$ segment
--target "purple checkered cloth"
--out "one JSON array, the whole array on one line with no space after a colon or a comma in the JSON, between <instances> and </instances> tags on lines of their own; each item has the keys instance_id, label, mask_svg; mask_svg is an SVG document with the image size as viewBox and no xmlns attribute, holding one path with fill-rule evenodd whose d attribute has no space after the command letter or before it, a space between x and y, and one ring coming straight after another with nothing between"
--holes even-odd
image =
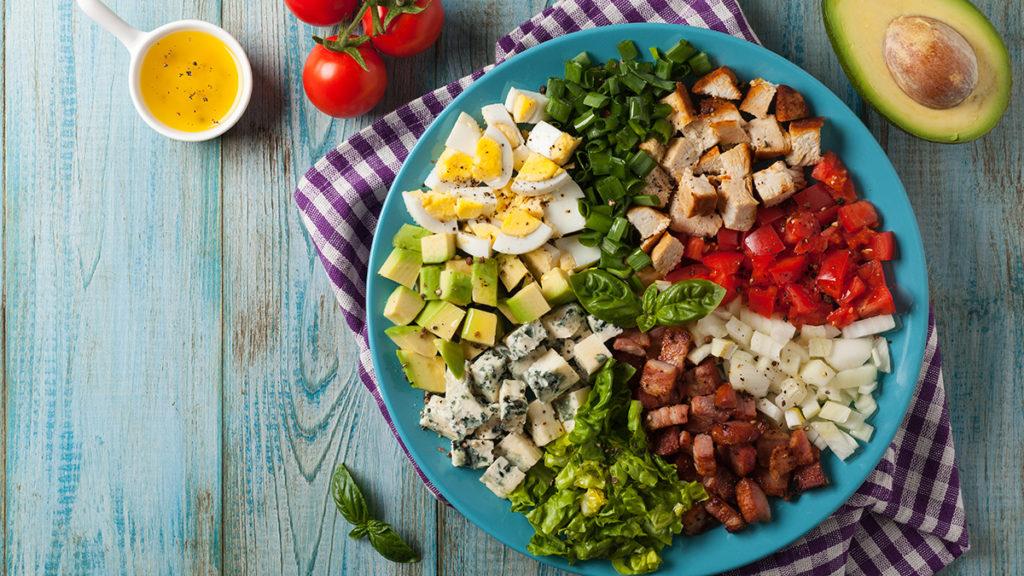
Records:
<instances>
[{"instance_id":1,"label":"purple checkered cloth","mask_svg":"<svg viewBox=\"0 0 1024 576\"><path fill-rule=\"evenodd\" d=\"M908 415L878 466L850 500L822 524L784 550L734 572L740 574L790 575L801 574L933 574L969 549L968 534L941 371L941 361L934 325L931 321L919 384ZM382 203L397 171L424 130L451 100L488 69L484 69L425 95L387 115L327 153L306 173L294 195L304 223L316 247L349 326L359 337L359 374L392 430L394 426L379 393L368 348L364 305L370 247ZM630 22L670 22L709 28L758 42L735 0L564 0L527 21L497 43L496 62L562 34L603 25ZM438 491L416 468L428 489L440 498Z\"/></svg>"}]
</instances>

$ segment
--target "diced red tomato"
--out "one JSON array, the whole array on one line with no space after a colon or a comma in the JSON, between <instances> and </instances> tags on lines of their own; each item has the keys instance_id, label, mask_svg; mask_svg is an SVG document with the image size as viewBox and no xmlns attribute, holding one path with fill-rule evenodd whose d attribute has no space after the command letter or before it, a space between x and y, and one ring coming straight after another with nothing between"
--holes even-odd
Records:
<instances>
[{"instance_id":1,"label":"diced red tomato","mask_svg":"<svg viewBox=\"0 0 1024 576\"><path fill-rule=\"evenodd\" d=\"M796 284L789 284L785 286L785 294L790 306L790 314L801 316L812 314L819 308L820 302L810 290L803 286Z\"/></svg>"},{"instance_id":2,"label":"diced red tomato","mask_svg":"<svg viewBox=\"0 0 1024 576\"><path fill-rule=\"evenodd\" d=\"M834 199L850 202L856 201L856 193L849 176L848 170L836 154L830 151L825 153L822 160L816 165L812 172L812 177L816 180L825 184Z\"/></svg>"},{"instance_id":3,"label":"diced red tomato","mask_svg":"<svg viewBox=\"0 0 1024 576\"><path fill-rule=\"evenodd\" d=\"M828 239L819 233L802 241L794 247L794 252L797 254L819 254L823 253L828 249L829 245Z\"/></svg>"},{"instance_id":4,"label":"diced red tomato","mask_svg":"<svg viewBox=\"0 0 1024 576\"><path fill-rule=\"evenodd\" d=\"M874 228L878 226L879 221L877 212L872 204L867 201L859 201L851 204L845 205L839 208L838 215L838 220L841 226L848 232L855 232L863 228Z\"/></svg>"},{"instance_id":5,"label":"diced red tomato","mask_svg":"<svg viewBox=\"0 0 1024 576\"><path fill-rule=\"evenodd\" d=\"M881 285L885 285L885 281L884 272L881 263L877 261L870 261L863 264L858 268L857 273L860 278L866 282L869 287L873 287Z\"/></svg>"},{"instance_id":6,"label":"diced red tomato","mask_svg":"<svg viewBox=\"0 0 1024 576\"><path fill-rule=\"evenodd\" d=\"M847 326L858 319L857 310L851 307L840 307L828 314L827 319L828 322L837 328L843 328Z\"/></svg>"},{"instance_id":7,"label":"diced red tomato","mask_svg":"<svg viewBox=\"0 0 1024 576\"><path fill-rule=\"evenodd\" d=\"M794 200L799 207L814 212L818 212L824 209L834 206L835 202L823 184L814 184L794 194Z\"/></svg>"},{"instance_id":8,"label":"diced red tomato","mask_svg":"<svg viewBox=\"0 0 1024 576\"><path fill-rule=\"evenodd\" d=\"M764 226L768 224L771 224L785 217L786 211L780 206L773 206L771 207L762 207L758 210L756 222L758 226Z\"/></svg>"},{"instance_id":9,"label":"diced red tomato","mask_svg":"<svg viewBox=\"0 0 1024 576\"><path fill-rule=\"evenodd\" d=\"M747 293L747 305L753 311L765 317L771 317L775 311L775 306L778 290L778 286L768 286L766 287L751 287Z\"/></svg>"},{"instance_id":10,"label":"diced red tomato","mask_svg":"<svg viewBox=\"0 0 1024 576\"><path fill-rule=\"evenodd\" d=\"M779 285L783 285L795 282L802 277L808 262L807 256L801 255L783 257L770 267L769 273L773 281Z\"/></svg>"},{"instance_id":11,"label":"diced red tomato","mask_svg":"<svg viewBox=\"0 0 1024 576\"><path fill-rule=\"evenodd\" d=\"M684 254L686 258L697 261L701 261L703 257L706 246L704 237L694 236L688 239L686 243L686 248Z\"/></svg>"},{"instance_id":12,"label":"diced red tomato","mask_svg":"<svg viewBox=\"0 0 1024 576\"><path fill-rule=\"evenodd\" d=\"M739 248L740 244L740 232L728 229L723 227L719 229L716 238L719 250L734 250Z\"/></svg>"},{"instance_id":13,"label":"diced red tomato","mask_svg":"<svg viewBox=\"0 0 1024 576\"><path fill-rule=\"evenodd\" d=\"M887 314L892 314L896 312L894 299L890 291L886 285L883 283L879 285L874 286L857 309L858 314L863 318Z\"/></svg>"},{"instance_id":14,"label":"diced red tomato","mask_svg":"<svg viewBox=\"0 0 1024 576\"><path fill-rule=\"evenodd\" d=\"M846 243L848 247L854 250L859 250L872 243L874 236L878 233L868 228L863 228L855 232L846 236Z\"/></svg>"},{"instance_id":15,"label":"diced red tomato","mask_svg":"<svg viewBox=\"0 0 1024 576\"><path fill-rule=\"evenodd\" d=\"M771 270L776 261L774 255L767 255L763 256L750 256L751 274L751 283L755 285L766 285L772 283Z\"/></svg>"},{"instance_id":16,"label":"diced red tomato","mask_svg":"<svg viewBox=\"0 0 1024 576\"><path fill-rule=\"evenodd\" d=\"M862 296L867 290L867 284L858 276L854 275L840 297L839 302L841 306L851 306L854 301Z\"/></svg>"},{"instance_id":17,"label":"diced red tomato","mask_svg":"<svg viewBox=\"0 0 1024 576\"><path fill-rule=\"evenodd\" d=\"M764 225L748 235L744 240L745 251L754 256L760 256L773 255L783 251L785 246L778 234L772 226L768 225Z\"/></svg>"},{"instance_id":18,"label":"diced red tomato","mask_svg":"<svg viewBox=\"0 0 1024 576\"><path fill-rule=\"evenodd\" d=\"M681 266L670 272L666 275L665 280L672 282L676 282L689 279L698 279L711 280L711 272L709 268L701 264L693 264L686 266Z\"/></svg>"},{"instance_id":19,"label":"diced red tomato","mask_svg":"<svg viewBox=\"0 0 1024 576\"><path fill-rule=\"evenodd\" d=\"M819 233L820 231L820 225L814 215L807 211L797 211L788 217L785 222L783 229L783 239L785 243L791 246L795 245Z\"/></svg>"},{"instance_id":20,"label":"diced red tomato","mask_svg":"<svg viewBox=\"0 0 1024 576\"><path fill-rule=\"evenodd\" d=\"M895 255L895 240L894 233L889 230L884 232L876 233L867 247L863 251L864 256L870 260L885 261L892 261Z\"/></svg>"},{"instance_id":21,"label":"diced red tomato","mask_svg":"<svg viewBox=\"0 0 1024 576\"><path fill-rule=\"evenodd\" d=\"M816 216L821 227L824 228L835 222L840 206L836 205L833 205L817 213Z\"/></svg>"},{"instance_id":22,"label":"diced red tomato","mask_svg":"<svg viewBox=\"0 0 1024 576\"><path fill-rule=\"evenodd\" d=\"M723 299L723 303L728 304L738 295L738 289L740 285L740 279L735 275L730 275L722 274L712 271L711 276L709 280L721 286L726 289L726 294Z\"/></svg>"},{"instance_id":23,"label":"diced red tomato","mask_svg":"<svg viewBox=\"0 0 1024 576\"><path fill-rule=\"evenodd\" d=\"M822 261L815 281L818 288L824 293L837 300L841 297L847 282L847 278L851 271L851 253L846 250L840 250L829 253Z\"/></svg>"},{"instance_id":24,"label":"diced red tomato","mask_svg":"<svg viewBox=\"0 0 1024 576\"><path fill-rule=\"evenodd\" d=\"M739 270L744 260L744 256L740 252L730 251L717 251L704 255L701 262L708 268L713 271L728 275L736 274Z\"/></svg>"}]
</instances>

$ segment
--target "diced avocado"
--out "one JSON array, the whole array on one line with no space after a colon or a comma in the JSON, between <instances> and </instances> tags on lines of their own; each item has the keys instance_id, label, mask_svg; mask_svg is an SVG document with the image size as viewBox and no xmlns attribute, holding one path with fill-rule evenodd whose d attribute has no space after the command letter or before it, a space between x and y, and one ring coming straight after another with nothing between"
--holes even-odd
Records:
<instances>
[{"instance_id":1,"label":"diced avocado","mask_svg":"<svg viewBox=\"0 0 1024 576\"><path fill-rule=\"evenodd\" d=\"M499 267L499 276L502 283L508 292L512 292L529 272L518 256L503 254L496 255Z\"/></svg>"},{"instance_id":2,"label":"diced avocado","mask_svg":"<svg viewBox=\"0 0 1024 576\"><path fill-rule=\"evenodd\" d=\"M826 29L840 63L854 86L862 96L892 122L913 135L937 142L954 143L970 141L986 133L998 123L1010 101L1013 69L1006 45L997 30L980 10L967 0L823 0L822 9Z\"/></svg>"},{"instance_id":3,"label":"diced avocado","mask_svg":"<svg viewBox=\"0 0 1024 576\"><path fill-rule=\"evenodd\" d=\"M569 276L562 268L551 268L541 279L541 291L547 301L553 306L557 306L577 300L569 282Z\"/></svg>"},{"instance_id":4,"label":"diced avocado","mask_svg":"<svg viewBox=\"0 0 1024 576\"><path fill-rule=\"evenodd\" d=\"M425 266L420 270L419 279L419 290L423 299L428 301L440 299L440 276L443 269L441 266Z\"/></svg>"},{"instance_id":5,"label":"diced avocado","mask_svg":"<svg viewBox=\"0 0 1024 576\"><path fill-rule=\"evenodd\" d=\"M441 272L440 277L440 293L441 299L450 302L459 306L464 306L472 303L472 284L470 275L464 273L446 269Z\"/></svg>"},{"instance_id":6,"label":"diced avocado","mask_svg":"<svg viewBox=\"0 0 1024 576\"><path fill-rule=\"evenodd\" d=\"M435 355L431 357L424 356L417 353L399 349L395 352L406 376L413 387L439 394L444 394L446 389L444 378L445 365L443 359Z\"/></svg>"},{"instance_id":7,"label":"diced avocado","mask_svg":"<svg viewBox=\"0 0 1024 576\"><path fill-rule=\"evenodd\" d=\"M545 298L538 283L533 283L524 287L516 294L508 299L506 303L508 308L518 323L526 323L531 322L539 318L552 309Z\"/></svg>"},{"instance_id":8,"label":"diced avocado","mask_svg":"<svg viewBox=\"0 0 1024 576\"><path fill-rule=\"evenodd\" d=\"M430 231L424 228L415 225L407 224L403 224L393 238L393 247L400 248L416 251L421 251L421 238L431 235Z\"/></svg>"},{"instance_id":9,"label":"diced avocado","mask_svg":"<svg viewBox=\"0 0 1024 576\"><path fill-rule=\"evenodd\" d=\"M496 307L508 320L510 322L514 324L518 324L519 323L516 317L509 308L507 303L509 299L503 299L498 302Z\"/></svg>"},{"instance_id":10,"label":"diced avocado","mask_svg":"<svg viewBox=\"0 0 1024 576\"><path fill-rule=\"evenodd\" d=\"M435 338L420 326L393 326L385 330L385 334L401 349L416 353L425 356L432 356L436 355L437 351L434 346L433 342Z\"/></svg>"},{"instance_id":11,"label":"diced avocado","mask_svg":"<svg viewBox=\"0 0 1024 576\"><path fill-rule=\"evenodd\" d=\"M487 347L481 346L465 340L461 340L460 345L463 350L464 358L468 361L472 360L478 356L487 349Z\"/></svg>"},{"instance_id":12,"label":"diced avocado","mask_svg":"<svg viewBox=\"0 0 1024 576\"><path fill-rule=\"evenodd\" d=\"M445 263L445 269L463 273L467 275L471 275L471 265L465 258L451 259Z\"/></svg>"},{"instance_id":13,"label":"diced avocado","mask_svg":"<svg viewBox=\"0 0 1024 576\"><path fill-rule=\"evenodd\" d=\"M437 336L445 340L452 340L457 331L465 313L462 309L449 302L438 300L428 302L424 309L416 319L416 324L425 328Z\"/></svg>"},{"instance_id":14,"label":"diced avocado","mask_svg":"<svg viewBox=\"0 0 1024 576\"><path fill-rule=\"evenodd\" d=\"M465 357L463 349L460 344L440 339L434 339L433 345L440 354L448 368L457 379L463 379L465 372Z\"/></svg>"},{"instance_id":15,"label":"diced avocado","mask_svg":"<svg viewBox=\"0 0 1024 576\"><path fill-rule=\"evenodd\" d=\"M379 271L380 275L408 288L413 288L418 277L422 262L420 253L415 251L398 248L395 248L388 257Z\"/></svg>"},{"instance_id":16,"label":"diced avocado","mask_svg":"<svg viewBox=\"0 0 1024 576\"><path fill-rule=\"evenodd\" d=\"M421 249L422 259L424 263L435 264L443 263L455 256L455 251L456 247L454 234L432 234L421 239Z\"/></svg>"},{"instance_id":17,"label":"diced avocado","mask_svg":"<svg viewBox=\"0 0 1024 576\"><path fill-rule=\"evenodd\" d=\"M463 340L469 341L489 346L493 346L495 342L498 320L497 316L493 313L478 309L470 308L468 312L462 329L461 336Z\"/></svg>"},{"instance_id":18,"label":"diced avocado","mask_svg":"<svg viewBox=\"0 0 1024 576\"><path fill-rule=\"evenodd\" d=\"M496 306L498 295L498 264L496 260L492 259L474 261L472 268L472 298L474 303L490 306Z\"/></svg>"},{"instance_id":19,"label":"diced avocado","mask_svg":"<svg viewBox=\"0 0 1024 576\"><path fill-rule=\"evenodd\" d=\"M404 286L398 286L387 299L383 313L385 317L395 324L401 326L408 324L417 316L424 306L424 300L414 291Z\"/></svg>"},{"instance_id":20,"label":"diced avocado","mask_svg":"<svg viewBox=\"0 0 1024 576\"><path fill-rule=\"evenodd\" d=\"M546 243L539 248L530 252L526 253L521 256L522 261L532 276L538 280L551 269L559 266L560 251L556 248Z\"/></svg>"}]
</instances>

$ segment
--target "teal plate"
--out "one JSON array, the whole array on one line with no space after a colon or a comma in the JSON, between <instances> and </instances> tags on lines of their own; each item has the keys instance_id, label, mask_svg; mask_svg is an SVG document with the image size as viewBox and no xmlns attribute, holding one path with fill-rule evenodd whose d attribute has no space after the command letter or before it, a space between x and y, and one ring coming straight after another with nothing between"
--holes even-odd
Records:
<instances>
[{"instance_id":1,"label":"teal plate","mask_svg":"<svg viewBox=\"0 0 1024 576\"><path fill-rule=\"evenodd\" d=\"M763 47L720 33L685 26L661 24L629 24L596 28L553 39L512 58L485 74L450 104L422 136L399 173L383 207L372 247L367 297L369 341L381 393L401 438L426 476L456 509L495 538L525 554L533 530L524 517L510 511L508 502L496 498L478 480L480 471L452 468L444 455L448 442L418 426L418 414L423 402L423 393L408 386L395 355L395 346L382 332L390 324L382 315L385 301L395 284L375 274L390 252L392 236L402 224L410 221L400 197L400 191L420 188L461 110L480 118L481 106L502 101L510 86L537 90L551 76L562 76L564 61L585 50L600 61L617 57L616 44L632 38L644 52L649 45L667 49L683 38L709 54L715 64L730 66L743 80L758 77L789 85L804 95L814 112L827 119L823 148L836 151L851 170L861 194L878 206L885 228L895 231L900 253L890 272L895 274L901 325L899 330L889 335L894 372L882 378L877 411L871 422L877 428L873 439L845 463L832 456L824 459L832 485L803 495L793 502L772 501L773 521L732 535L720 527L697 537L680 537L665 551L662 572L681 576L711 574L742 566L781 549L818 525L848 500L876 466L901 423L915 389L925 347L929 310L924 252L915 217L905 191L889 159L858 117L831 91L799 67ZM607 561L591 561L572 565L555 557L536 557L543 563L589 575L616 574Z\"/></svg>"}]
</instances>

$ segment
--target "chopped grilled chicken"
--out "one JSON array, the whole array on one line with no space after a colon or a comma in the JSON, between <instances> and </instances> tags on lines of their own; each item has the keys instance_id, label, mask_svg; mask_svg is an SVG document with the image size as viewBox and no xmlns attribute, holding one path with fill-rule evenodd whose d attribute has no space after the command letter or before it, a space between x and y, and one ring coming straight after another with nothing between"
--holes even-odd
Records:
<instances>
[{"instance_id":1,"label":"chopped grilled chicken","mask_svg":"<svg viewBox=\"0 0 1024 576\"><path fill-rule=\"evenodd\" d=\"M640 150L647 152L654 160L660 162L664 155L666 150L665 145L655 138L651 138L642 142L639 146Z\"/></svg>"},{"instance_id":2,"label":"chopped grilled chicken","mask_svg":"<svg viewBox=\"0 0 1024 576\"><path fill-rule=\"evenodd\" d=\"M743 127L742 123L732 120L711 123L710 127L717 137L718 143L725 145L731 145L750 142L750 137Z\"/></svg>"},{"instance_id":3,"label":"chopped grilled chicken","mask_svg":"<svg viewBox=\"0 0 1024 576\"><path fill-rule=\"evenodd\" d=\"M737 100L741 98L742 94L738 88L736 75L727 67L721 67L712 71L697 81L693 87L693 93L730 100Z\"/></svg>"},{"instance_id":4,"label":"chopped grilled chicken","mask_svg":"<svg viewBox=\"0 0 1024 576\"><path fill-rule=\"evenodd\" d=\"M640 246L643 251L649 254L654 247L660 241L662 234L656 234L642 240Z\"/></svg>"},{"instance_id":5,"label":"chopped grilled chicken","mask_svg":"<svg viewBox=\"0 0 1024 576\"><path fill-rule=\"evenodd\" d=\"M736 106L733 102L719 98L708 98L701 101L700 106L700 112L703 117L710 122L735 121L741 125L745 123L743 118Z\"/></svg>"},{"instance_id":6,"label":"chopped grilled chicken","mask_svg":"<svg viewBox=\"0 0 1024 576\"><path fill-rule=\"evenodd\" d=\"M805 182L802 168L790 168L782 161L777 161L767 168L753 174L754 183L758 194L765 206L774 206L783 202L804 187Z\"/></svg>"},{"instance_id":7,"label":"chopped grilled chicken","mask_svg":"<svg viewBox=\"0 0 1024 576\"><path fill-rule=\"evenodd\" d=\"M755 118L748 123L747 128L757 159L762 159L785 156L789 151L789 140L775 116L769 115L764 118Z\"/></svg>"},{"instance_id":8,"label":"chopped grilled chicken","mask_svg":"<svg viewBox=\"0 0 1024 576\"><path fill-rule=\"evenodd\" d=\"M764 118L768 115L770 107L776 93L777 85L759 78L751 81L749 89L739 108L743 111L748 113L758 118Z\"/></svg>"},{"instance_id":9,"label":"chopped grilled chicken","mask_svg":"<svg viewBox=\"0 0 1024 576\"><path fill-rule=\"evenodd\" d=\"M721 157L721 153L718 146L714 146L701 155L694 168L694 172L698 174L712 174L717 175L722 173Z\"/></svg>"},{"instance_id":10,"label":"chopped grilled chicken","mask_svg":"<svg viewBox=\"0 0 1024 576\"><path fill-rule=\"evenodd\" d=\"M670 221L669 217L663 213L650 207L642 206L638 206L630 209L627 213L627 219L638 231L644 239L660 234L668 228Z\"/></svg>"},{"instance_id":11,"label":"chopped grilled chicken","mask_svg":"<svg viewBox=\"0 0 1024 576\"><path fill-rule=\"evenodd\" d=\"M718 143L718 136L705 119L701 118L690 123L683 131L683 137L689 139L698 154L702 153Z\"/></svg>"},{"instance_id":12,"label":"chopped grilled chicken","mask_svg":"<svg viewBox=\"0 0 1024 576\"><path fill-rule=\"evenodd\" d=\"M714 213L718 199L717 191L706 176L693 174L689 169L682 174L677 192L677 200L684 215L688 217Z\"/></svg>"},{"instance_id":13,"label":"chopped grilled chicken","mask_svg":"<svg viewBox=\"0 0 1024 576\"><path fill-rule=\"evenodd\" d=\"M824 124L824 118L810 118L802 120L794 121L789 124L789 135L791 150L784 160L791 166L811 166L817 164L821 159L821 131Z\"/></svg>"},{"instance_id":14,"label":"chopped grilled chicken","mask_svg":"<svg viewBox=\"0 0 1024 576\"><path fill-rule=\"evenodd\" d=\"M673 111L669 118L677 132L682 132L687 125L696 119L697 115L689 93L685 85L677 81L675 90L660 101L672 107Z\"/></svg>"},{"instance_id":15,"label":"chopped grilled chicken","mask_svg":"<svg viewBox=\"0 0 1024 576\"><path fill-rule=\"evenodd\" d=\"M673 191L675 187L675 183L665 171L660 167L656 166L645 179L645 185L639 194L656 196L659 201L658 207L663 207L668 203Z\"/></svg>"},{"instance_id":16,"label":"chopped grilled chicken","mask_svg":"<svg viewBox=\"0 0 1024 576\"><path fill-rule=\"evenodd\" d=\"M725 227L731 230L744 231L749 231L755 222L758 204L752 193L751 177L740 178L729 176L723 176L718 187L719 199L719 209Z\"/></svg>"},{"instance_id":17,"label":"chopped grilled chicken","mask_svg":"<svg viewBox=\"0 0 1024 576\"><path fill-rule=\"evenodd\" d=\"M752 157L750 145L745 143L740 143L719 156L722 169L722 173L738 179L747 177L751 175L752 165Z\"/></svg>"},{"instance_id":18,"label":"chopped grilled chicken","mask_svg":"<svg viewBox=\"0 0 1024 576\"><path fill-rule=\"evenodd\" d=\"M683 213L679 195L677 194L670 206L669 215L671 220L670 229L676 232L680 232L695 236L708 237L715 236L722 225L722 218L718 213L688 217Z\"/></svg>"},{"instance_id":19,"label":"chopped grilled chicken","mask_svg":"<svg viewBox=\"0 0 1024 576\"><path fill-rule=\"evenodd\" d=\"M779 85L776 93L775 110L775 116L779 122L785 122L803 119L810 116L810 111L802 95L792 88L786 85Z\"/></svg>"},{"instance_id":20,"label":"chopped grilled chicken","mask_svg":"<svg viewBox=\"0 0 1024 576\"><path fill-rule=\"evenodd\" d=\"M694 144L687 138L680 137L670 140L667 148L661 160L662 167L674 178L678 180L683 172L697 162L700 154L695 148Z\"/></svg>"},{"instance_id":21,"label":"chopped grilled chicken","mask_svg":"<svg viewBox=\"0 0 1024 576\"><path fill-rule=\"evenodd\" d=\"M655 245L650 254L653 266L660 274L664 275L676 268L679 264L685 251L684 245L676 238L670 234L664 234L659 242Z\"/></svg>"}]
</instances>

